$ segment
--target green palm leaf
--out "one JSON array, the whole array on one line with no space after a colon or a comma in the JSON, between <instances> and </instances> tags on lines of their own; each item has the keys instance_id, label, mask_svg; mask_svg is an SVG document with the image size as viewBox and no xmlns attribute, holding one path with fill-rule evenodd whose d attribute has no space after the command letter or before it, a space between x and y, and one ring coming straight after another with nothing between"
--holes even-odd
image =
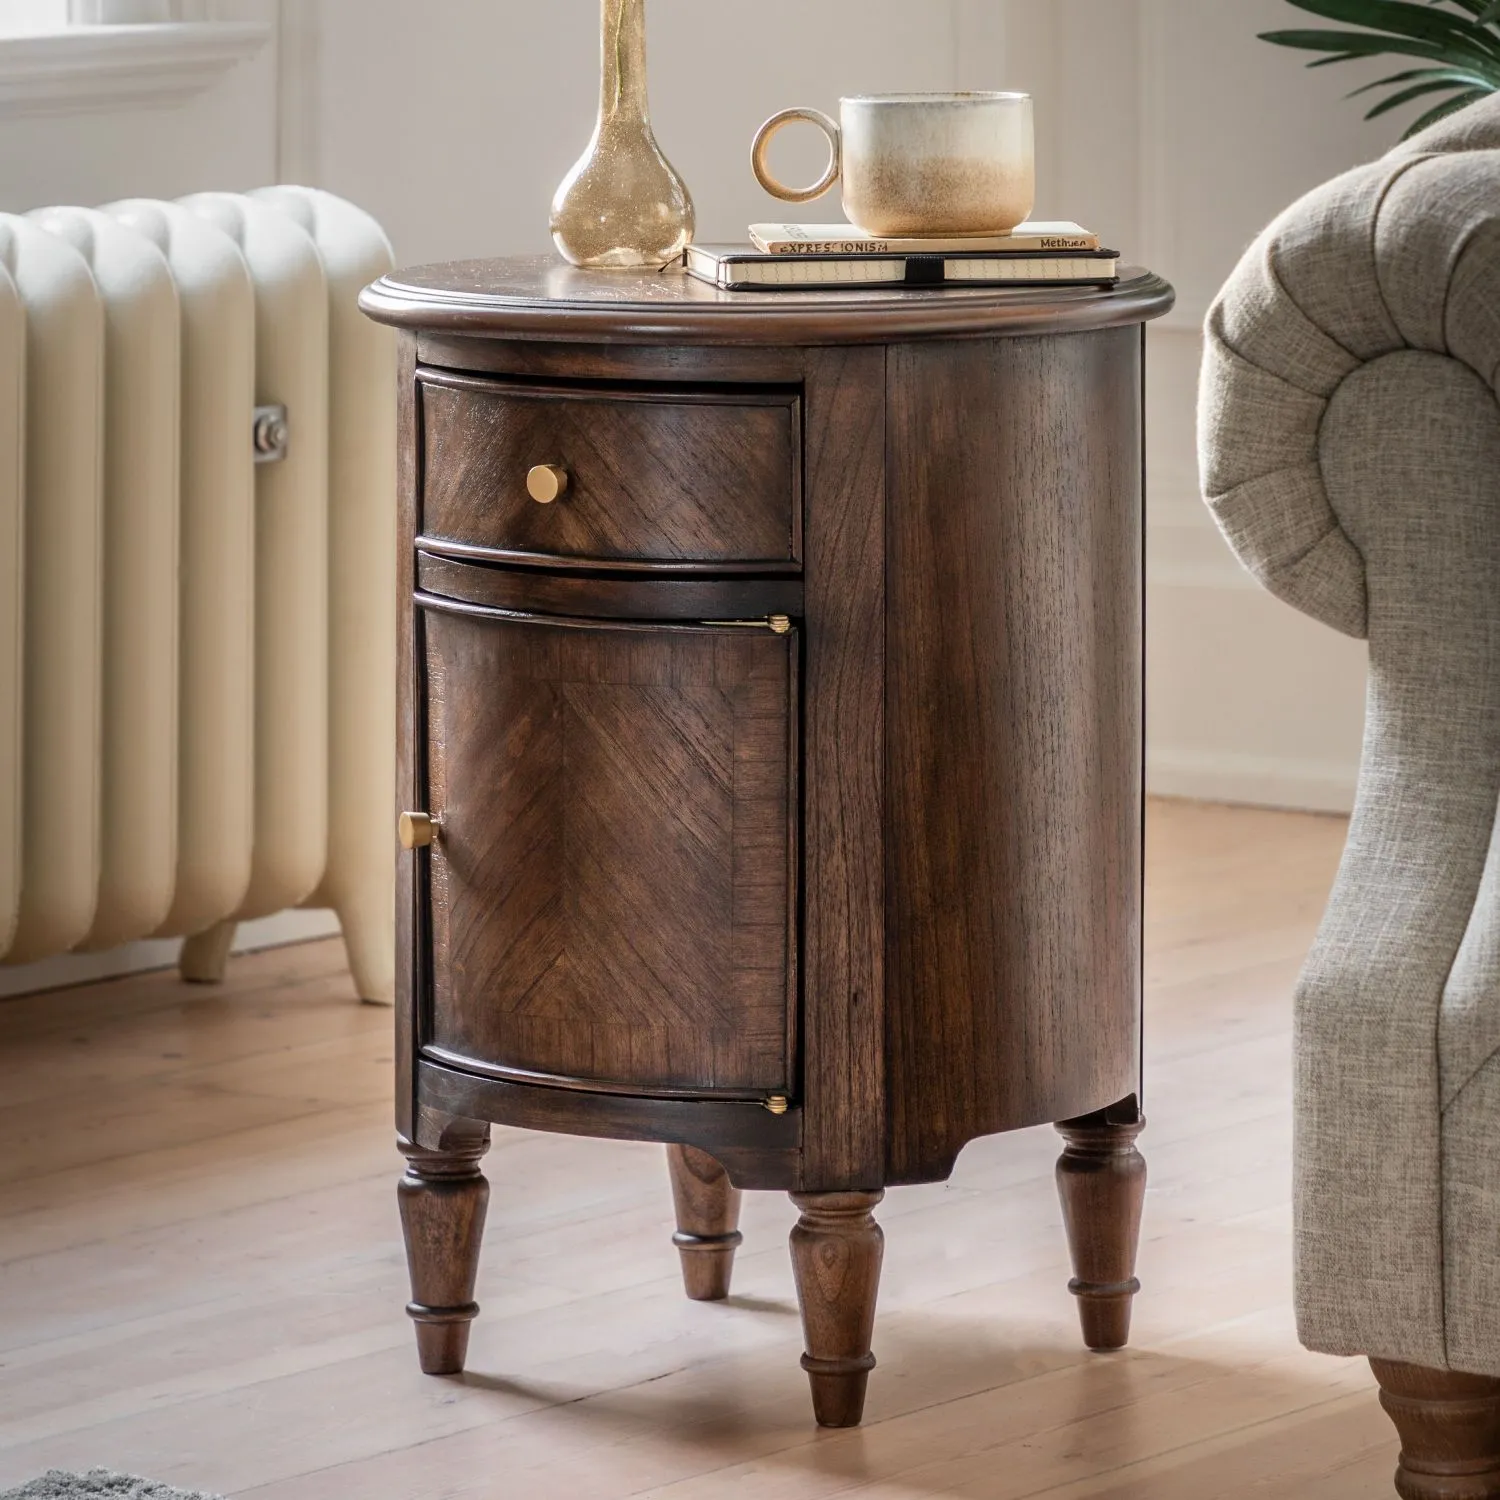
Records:
<instances>
[{"instance_id":1,"label":"green palm leaf","mask_svg":"<svg viewBox=\"0 0 1500 1500\"><path fill-rule=\"evenodd\" d=\"M1479 89L1455 96L1424 114L1411 124L1403 134L1403 139L1408 139L1443 119L1495 92L1491 89Z\"/></svg>"},{"instance_id":2,"label":"green palm leaf","mask_svg":"<svg viewBox=\"0 0 1500 1500\"><path fill-rule=\"evenodd\" d=\"M1482 23L1492 16L1500 14L1500 7L1491 0L1451 0L1451 2L1475 17ZM1425 0L1429 6L1449 3L1449 0Z\"/></svg>"},{"instance_id":3,"label":"green palm leaf","mask_svg":"<svg viewBox=\"0 0 1500 1500\"><path fill-rule=\"evenodd\" d=\"M1406 69L1351 91L1350 98L1376 90L1393 90L1365 114L1367 119L1375 119L1412 102L1440 93L1447 96L1420 116L1407 131L1408 136L1490 94L1500 92L1500 0L1286 0L1294 9L1363 30L1315 28L1277 30L1261 34L1261 39L1285 47L1322 54L1308 63L1308 67L1322 67L1369 57L1390 55L1417 59L1430 66Z\"/></svg>"},{"instance_id":4,"label":"green palm leaf","mask_svg":"<svg viewBox=\"0 0 1500 1500\"><path fill-rule=\"evenodd\" d=\"M1324 18L1430 43L1436 46L1500 59L1500 37L1473 20L1408 0L1288 0L1294 7Z\"/></svg>"},{"instance_id":5,"label":"green palm leaf","mask_svg":"<svg viewBox=\"0 0 1500 1500\"><path fill-rule=\"evenodd\" d=\"M1500 36L1476 18L1433 9L1432 0L1338 0L1286 0L1294 7L1325 19L1359 26L1373 33L1425 42L1457 57L1464 54L1500 59ZM1474 0L1487 6L1490 0Z\"/></svg>"},{"instance_id":6,"label":"green palm leaf","mask_svg":"<svg viewBox=\"0 0 1500 1500\"><path fill-rule=\"evenodd\" d=\"M1442 67L1407 70L1363 85L1351 91L1346 97L1351 99L1379 88L1419 81L1426 81L1484 89L1492 86L1489 80L1471 71Z\"/></svg>"},{"instance_id":7,"label":"green palm leaf","mask_svg":"<svg viewBox=\"0 0 1500 1500\"><path fill-rule=\"evenodd\" d=\"M1311 29L1277 31L1260 34L1260 39L1291 48L1314 51L1343 53L1348 58L1394 54L1412 56L1452 65L1465 65L1488 70L1495 62L1487 55L1465 52L1460 56L1452 49L1414 39L1357 32Z\"/></svg>"},{"instance_id":8,"label":"green palm leaf","mask_svg":"<svg viewBox=\"0 0 1500 1500\"><path fill-rule=\"evenodd\" d=\"M1401 90L1374 105L1365 115L1365 120L1371 120L1418 98L1437 92L1454 93L1454 85L1448 82L1427 82ZM1473 93L1473 89L1463 91Z\"/></svg>"}]
</instances>

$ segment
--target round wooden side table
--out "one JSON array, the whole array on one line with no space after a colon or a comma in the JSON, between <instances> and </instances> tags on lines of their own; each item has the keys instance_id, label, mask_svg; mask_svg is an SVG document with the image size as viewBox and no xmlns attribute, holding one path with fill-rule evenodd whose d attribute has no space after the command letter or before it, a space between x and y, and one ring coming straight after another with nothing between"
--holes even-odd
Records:
<instances>
[{"instance_id":1,"label":"round wooden side table","mask_svg":"<svg viewBox=\"0 0 1500 1500\"><path fill-rule=\"evenodd\" d=\"M1172 305L1168 285L1130 270L1117 288L725 293L670 273L590 273L531 259L459 263L391 274L364 293L367 314L402 329L402 441L398 1127L408 1167L400 1188L421 1363L432 1374L463 1367L487 1192L479 1167L492 1123L668 1145L688 1295L727 1295L741 1188L790 1191L802 1214L791 1241L816 1419L837 1427L861 1420L883 1241L873 1213L887 1186L945 1180L970 1139L1058 1120L1065 1143L1058 1173L1087 1344L1112 1349L1127 1341L1145 1169L1139 1154L1144 323Z\"/></svg>"}]
</instances>

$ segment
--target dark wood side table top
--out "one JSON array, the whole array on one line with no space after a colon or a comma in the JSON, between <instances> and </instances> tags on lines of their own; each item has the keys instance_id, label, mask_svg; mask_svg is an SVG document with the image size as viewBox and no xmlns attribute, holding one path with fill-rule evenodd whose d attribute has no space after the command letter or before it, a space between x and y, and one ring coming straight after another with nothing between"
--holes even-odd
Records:
<instances>
[{"instance_id":1,"label":"dark wood side table top","mask_svg":"<svg viewBox=\"0 0 1500 1500\"><path fill-rule=\"evenodd\" d=\"M568 339L657 343L839 345L881 343L924 337L992 336L1078 331L1136 324L1164 315L1175 295L1163 279L1138 267L1126 267L1114 288L883 288L778 292L721 291L673 267L659 273L585 271L540 256L434 264L391 273L366 290L361 305L371 317L395 327L498 338Z\"/></svg>"}]
</instances>

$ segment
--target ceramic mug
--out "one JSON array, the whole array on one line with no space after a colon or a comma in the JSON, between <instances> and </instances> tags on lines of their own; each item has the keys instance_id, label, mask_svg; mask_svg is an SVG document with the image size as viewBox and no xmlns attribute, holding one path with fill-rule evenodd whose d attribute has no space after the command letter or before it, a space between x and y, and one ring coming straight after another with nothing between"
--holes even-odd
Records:
<instances>
[{"instance_id":1,"label":"ceramic mug","mask_svg":"<svg viewBox=\"0 0 1500 1500\"><path fill-rule=\"evenodd\" d=\"M851 223L874 235L889 237L976 236L1008 233L1031 214L1035 197L1035 157L1032 97L1024 93L872 94L841 99L839 123L813 108L782 110L765 123L755 137L752 159L755 176L768 193L791 203L808 202L823 195L842 179L844 212ZM807 189L788 188L772 175L765 159L770 141L783 126L797 120L812 122L825 132L831 144L830 166L819 181Z\"/></svg>"}]
</instances>

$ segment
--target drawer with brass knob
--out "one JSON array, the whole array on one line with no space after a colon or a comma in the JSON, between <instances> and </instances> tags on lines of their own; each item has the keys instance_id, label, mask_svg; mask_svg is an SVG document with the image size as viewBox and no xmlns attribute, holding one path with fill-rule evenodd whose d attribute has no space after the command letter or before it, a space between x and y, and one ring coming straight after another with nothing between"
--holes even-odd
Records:
<instances>
[{"instance_id":1,"label":"drawer with brass knob","mask_svg":"<svg viewBox=\"0 0 1500 1500\"><path fill-rule=\"evenodd\" d=\"M527 492L533 500L541 504L551 504L561 498L567 491L570 481L570 477L566 468L555 464L535 465L527 474Z\"/></svg>"},{"instance_id":2,"label":"drawer with brass knob","mask_svg":"<svg viewBox=\"0 0 1500 1500\"><path fill-rule=\"evenodd\" d=\"M565 568L602 568L724 573L797 573L801 564L801 395L799 390L559 387L423 369L418 375L425 458L417 544L428 553L476 561Z\"/></svg>"}]
</instances>

